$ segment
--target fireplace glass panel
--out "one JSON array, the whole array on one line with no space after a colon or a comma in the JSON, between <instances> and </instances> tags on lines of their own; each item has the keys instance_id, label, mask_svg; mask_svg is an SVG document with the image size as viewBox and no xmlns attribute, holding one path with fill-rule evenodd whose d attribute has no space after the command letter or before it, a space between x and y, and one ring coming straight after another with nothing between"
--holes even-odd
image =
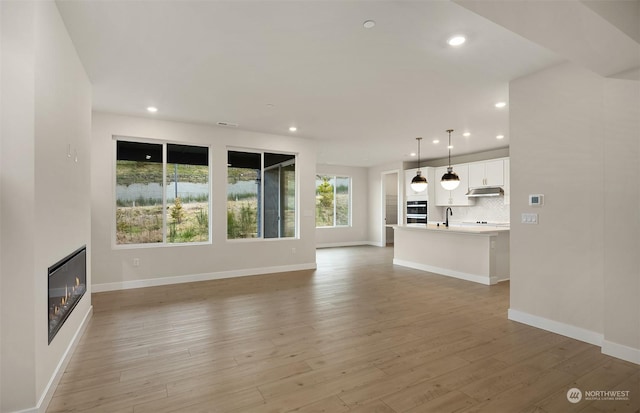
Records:
<instances>
[{"instance_id":1,"label":"fireplace glass panel","mask_svg":"<svg viewBox=\"0 0 640 413\"><path fill-rule=\"evenodd\" d=\"M84 294L86 290L86 246L84 246L48 268L48 330L49 344L51 342L72 311Z\"/></svg>"}]
</instances>

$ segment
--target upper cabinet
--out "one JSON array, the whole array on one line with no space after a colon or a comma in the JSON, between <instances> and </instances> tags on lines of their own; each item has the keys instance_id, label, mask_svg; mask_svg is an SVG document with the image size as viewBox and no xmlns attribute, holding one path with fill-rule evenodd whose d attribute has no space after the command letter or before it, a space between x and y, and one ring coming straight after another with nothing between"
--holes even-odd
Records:
<instances>
[{"instance_id":1,"label":"upper cabinet","mask_svg":"<svg viewBox=\"0 0 640 413\"><path fill-rule=\"evenodd\" d=\"M477 162L469 164L469 188L475 188L493 186L505 186L505 159L500 159L498 160L494 160L481 162Z\"/></svg>"},{"instance_id":2,"label":"upper cabinet","mask_svg":"<svg viewBox=\"0 0 640 413\"><path fill-rule=\"evenodd\" d=\"M460 179L460 185L455 189L451 191L444 189L440 183L441 178L447 171L447 167L441 167L435 168L434 186L435 188L435 202L437 206L465 206L474 205L475 200L466 196L469 188L469 164L461 164L459 165L453 165L453 169L458 175Z\"/></svg>"}]
</instances>

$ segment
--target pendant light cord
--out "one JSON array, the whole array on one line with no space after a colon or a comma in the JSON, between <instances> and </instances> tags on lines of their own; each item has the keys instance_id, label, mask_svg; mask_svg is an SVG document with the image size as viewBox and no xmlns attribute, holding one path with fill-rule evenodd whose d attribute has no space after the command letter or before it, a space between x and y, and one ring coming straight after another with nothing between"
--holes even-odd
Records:
<instances>
[{"instance_id":1,"label":"pendant light cord","mask_svg":"<svg viewBox=\"0 0 640 413\"><path fill-rule=\"evenodd\" d=\"M453 130L447 130L448 134L449 134L448 145L448 166L451 167L451 154L450 156L451 150L451 132L453 132Z\"/></svg>"},{"instance_id":2,"label":"pendant light cord","mask_svg":"<svg viewBox=\"0 0 640 413\"><path fill-rule=\"evenodd\" d=\"M418 141L418 170L420 170L420 166L421 160L420 154L421 146L420 147L421 139L423 138L419 137L415 139L419 140Z\"/></svg>"}]
</instances>

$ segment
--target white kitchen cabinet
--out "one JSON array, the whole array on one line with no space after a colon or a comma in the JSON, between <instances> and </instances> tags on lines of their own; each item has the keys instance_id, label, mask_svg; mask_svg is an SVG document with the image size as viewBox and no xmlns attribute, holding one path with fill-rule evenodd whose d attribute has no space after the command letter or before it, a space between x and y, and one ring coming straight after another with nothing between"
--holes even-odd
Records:
<instances>
[{"instance_id":1,"label":"white kitchen cabinet","mask_svg":"<svg viewBox=\"0 0 640 413\"><path fill-rule=\"evenodd\" d=\"M422 192L418 192L414 191L411 187L411 181L416 175L418 168L405 170L405 193L407 200L411 200L412 198L421 197L427 197L427 190ZM422 167L424 168L420 168L422 177L427 178L427 167ZM428 183L431 184L431 182Z\"/></svg>"},{"instance_id":2,"label":"white kitchen cabinet","mask_svg":"<svg viewBox=\"0 0 640 413\"><path fill-rule=\"evenodd\" d=\"M469 188L475 188L491 186L504 186L504 159L499 159L495 160L481 162L477 162L469 164Z\"/></svg>"},{"instance_id":3,"label":"white kitchen cabinet","mask_svg":"<svg viewBox=\"0 0 640 413\"><path fill-rule=\"evenodd\" d=\"M468 179L469 175L469 164L461 164L459 165L453 165L453 171L457 173L460 179L460 185L455 189L451 191L444 189L440 183L441 178L447 171L447 167L440 167L435 169L435 177L434 181L435 191L435 202L437 206L465 206L474 205L475 200L466 196L469 188L469 183Z\"/></svg>"}]
</instances>

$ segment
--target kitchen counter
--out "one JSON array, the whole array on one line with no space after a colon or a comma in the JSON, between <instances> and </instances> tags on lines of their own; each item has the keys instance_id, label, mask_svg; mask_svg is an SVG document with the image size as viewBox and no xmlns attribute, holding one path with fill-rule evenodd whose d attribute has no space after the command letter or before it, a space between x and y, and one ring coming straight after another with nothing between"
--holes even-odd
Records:
<instances>
[{"instance_id":1,"label":"kitchen counter","mask_svg":"<svg viewBox=\"0 0 640 413\"><path fill-rule=\"evenodd\" d=\"M394 229L400 227L407 230L417 230L440 231L454 233L488 235L493 235L494 233L508 231L510 230L509 226L503 225L484 225L480 224L476 226L470 225L453 224L447 227L442 224L439 225L435 224L408 224L403 226L394 225Z\"/></svg>"},{"instance_id":2,"label":"kitchen counter","mask_svg":"<svg viewBox=\"0 0 640 413\"><path fill-rule=\"evenodd\" d=\"M394 264L489 285L509 279L509 227L502 225L465 225L455 224L448 227L434 224L394 225Z\"/></svg>"}]
</instances>

